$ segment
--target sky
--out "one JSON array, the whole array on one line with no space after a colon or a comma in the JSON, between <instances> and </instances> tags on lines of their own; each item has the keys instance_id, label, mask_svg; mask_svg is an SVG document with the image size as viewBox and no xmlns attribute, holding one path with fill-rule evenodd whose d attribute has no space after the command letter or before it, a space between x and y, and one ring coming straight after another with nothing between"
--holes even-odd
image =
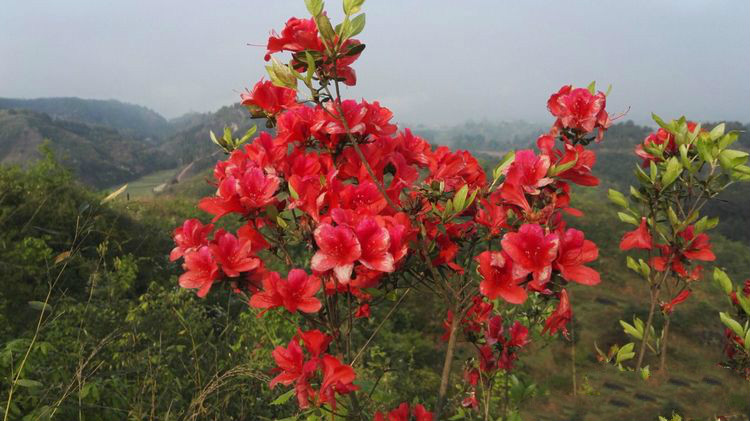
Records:
<instances>
[{"instance_id":1,"label":"sky","mask_svg":"<svg viewBox=\"0 0 750 421\"><path fill-rule=\"evenodd\" d=\"M585 86L594 79L603 90L612 85L607 107L612 115L627 111L627 118L646 124L652 111L666 118L683 116L702 121L733 120L750 121L750 0L640 0L616 1L602 0L528 1L490 0L368 0L364 6L368 25L358 37L368 46L355 65L359 85L344 92L347 97L375 100L392 109L399 124L445 126L469 120L551 122L545 106L548 96L565 84ZM265 44L271 29L280 31L287 18L307 16L303 0L4 0L0 17L0 97L27 98L61 96L119 100L146 106L171 119L187 112L207 112L238 101L240 92L264 76L263 48L247 44ZM340 1L328 0L326 5L334 22L342 16Z\"/></svg>"}]
</instances>

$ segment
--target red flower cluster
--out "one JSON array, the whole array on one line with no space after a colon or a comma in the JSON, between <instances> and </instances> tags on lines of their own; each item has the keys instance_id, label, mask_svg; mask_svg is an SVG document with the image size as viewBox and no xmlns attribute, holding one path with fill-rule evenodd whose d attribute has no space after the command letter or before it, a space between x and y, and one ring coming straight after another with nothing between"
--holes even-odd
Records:
<instances>
[{"instance_id":1,"label":"red flower cluster","mask_svg":"<svg viewBox=\"0 0 750 421\"><path fill-rule=\"evenodd\" d=\"M591 286L600 283L599 273L587 265L598 257L598 248L577 229L567 228L561 213L582 214L570 206L571 183L586 186L599 184L592 171L596 155L584 147L592 139L600 140L610 123L604 93L566 86L549 98L548 107L556 120L550 132L538 138L538 150L522 150L494 173L491 185L478 160L468 152L433 146L407 129L399 132L390 110L379 103L341 99L339 83L354 85L357 79L351 66L365 46L346 35L349 27L328 28L328 18L315 1L307 3L315 18L288 20L282 32L268 38L266 59L279 52L291 52L289 68L276 61L270 66L271 82L262 80L240 97L253 116L266 118L273 132L263 132L214 167L215 195L200 200L199 207L213 217L213 223L230 214L244 224L234 233L191 219L175 230L171 260L185 258L179 284L204 296L214 284L226 280L262 315L276 307L331 331L302 331L285 347L276 347L272 354L278 368L270 385L293 385L300 407L336 403L336 396L356 391L354 368L325 352L332 340L348 351L357 319L370 317L384 290L405 288L405 283L466 283L455 287L468 295L455 316L448 311L447 336L460 332L479 347L479 371L485 376L512 369L520 350L529 343L529 328L496 315L495 299L519 306L534 294L548 312L558 298L557 308L546 321L545 332L565 331L572 314L565 288L569 281ZM387 413L388 421L432 421L433 415L422 406L403 404ZM279 76L289 75L305 82L312 101L300 101L295 90L273 84L295 87ZM349 13L360 6L349 4L345 24L354 25ZM385 421L386 415L378 411L374 419ZM341 330L342 319L350 326Z\"/></svg>"},{"instance_id":2,"label":"red flower cluster","mask_svg":"<svg viewBox=\"0 0 750 421\"><path fill-rule=\"evenodd\" d=\"M312 400L316 405L326 403L335 408L336 404L335 394L346 394L359 389L353 382L356 377L355 371L351 366L343 364L334 356L325 353L332 338L317 330L305 332L298 330L298 338L294 338L286 348L279 346L275 348L272 354L277 366L276 370L279 374L271 380L270 387L274 388L277 384L290 385L294 384L299 407L303 409L309 407ZM318 377L319 388L316 392L311 382ZM299 339L303 342L307 355L307 359L300 344Z\"/></svg>"},{"instance_id":3,"label":"red flower cluster","mask_svg":"<svg viewBox=\"0 0 750 421\"><path fill-rule=\"evenodd\" d=\"M265 56L266 61L270 60L272 54L284 51L295 53L301 53L306 52L325 57L323 61L326 75L335 75L336 79L343 81L347 85L356 85L356 74L351 65L359 57L361 50L359 41L355 39L347 39L339 49L344 53L334 58L328 55L328 51L324 42L319 35L318 27L314 19L300 19L292 17L287 21L280 35L272 31L267 43L267 52ZM305 70L307 66L304 56L300 57L295 56L291 64L298 70ZM333 42L338 44L338 38Z\"/></svg>"},{"instance_id":4,"label":"red flower cluster","mask_svg":"<svg viewBox=\"0 0 750 421\"><path fill-rule=\"evenodd\" d=\"M635 154L643 159L642 165L644 168L649 167L650 162L661 162L671 157L679 154L678 147L672 134L663 128L659 128L656 132L648 135L643 142L635 147ZM687 122L688 131L694 132L697 126L696 122Z\"/></svg>"},{"instance_id":5,"label":"red flower cluster","mask_svg":"<svg viewBox=\"0 0 750 421\"><path fill-rule=\"evenodd\" d=\"M239 237L220 229L214 233L212 241L208 241L208 236L213 227L212 223L204 226L197 219L191 219L184 222L182 226L175 229L174 236L176 246L170 254L170 260L176 260L183 256L185 273L179 277L179 282L182 287L198 289L198 296L203 297L207 294L214 282L220 281L222 274L231 278L237 278L241 273L254 271L261 266L261 261L255 253L267 245L252 228L248 227L239 231Z\"/></svg>"},{"instance_id":6,"label":"red flower cluster","mask_svg":"<svg viewBox=\"0 0 750 421\"><path fill-rule=\"evenodd\" d=\"M419 404L414 405L413 411L411 411L408 403L402 403L396 408L387 413L387 418L382 412L377 411L374 416L373 421L412 421L411 415L413 415L413 421L433 421L434 414L428 411L427 411L423 405Z\"/></svg>"},{"instance_id":7,"label":"red flower cluster","mask_svg":"<svg viewBox=\"0 0 750 421\"><path fill-rule=\"evenodd\" d=\"M557 119L554 125L555 129L570 130L585 133L590 133L598 129L597 140L601 140L605 131L609 128L611 122L606 109L606 95L602 92L593 93L587 88L574 88L570 85L562 87L558 92L550 97L547 104L549 110Z\"/></svg>"}]
</instances>

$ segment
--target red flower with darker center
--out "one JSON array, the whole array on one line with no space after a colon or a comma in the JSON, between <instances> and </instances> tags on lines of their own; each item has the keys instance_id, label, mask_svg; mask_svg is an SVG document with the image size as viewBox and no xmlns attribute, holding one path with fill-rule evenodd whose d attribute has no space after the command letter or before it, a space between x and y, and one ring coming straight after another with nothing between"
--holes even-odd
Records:
<instances>
[{"instance_id":1,"label":"red flower with darker center","mask_svg":"<svg viewBox=\"0 0 750 421\"><path fill-rule=\"evenodd\" d=\"M249 303L251 307L265 309L269 309L284 306L289 312L294 313L298 310L307 313L315 313L323 306L315 296L320 289L322 284L321 280L315 276L308 276L303 269L293 269L288 273L286 281L281 278L277 272L270 272L262 281L264 291L254 294L251 298Z\"/></svg>"},{"instance_id":2,"label":"red flower with darker center","mask_svg":"<svg viewBox=\"0 0 750 421\"><path fill-rule=\"evenodd\" d=\"M513 304L521 304L526 301L527 295L526 290L518 284L520 279L514 276L513 266L513 262L509 256L503 252L485 251L475 258L479 263L478 271L484 279L480 283L480 292L491 300L500 297L506 301Z\"/></svg>"},{"instance_id":3,"label":"red flower with darker center","mask_svg":"<svg viewBox=\"0 0 750 421\"><path fill-rule=\"evenodd\" d=\"M536 290L543 290L545 285L550 278L552 269L552 263L557 256L559 244L558 235L554 233L546 234L541 226L537 224L523 224L517 233L506 233L501 242L503 250L514 260L513 270L517 279L530 273L534 276L530 286Z\"/></svg>"},{"instance_id":4,"label":"red flower with darker center","mask_svg":"<svg viewBox=\"0 0 750 421\"><path fill-rule=\"evenodd\" d=\"M393 272L395 268L394 265L394 259L389 251L390 247L390 236L389 232L386 228L379 226L375 219L369 217L362 220L356 227L356 233L358 241L361 247L361 253L359 260L366 268L383 272Z\"/></svg>"},{"instance_id":5,"label":"red flower with darker center","mask_svg":"<svg viewBox=\"0 0 750 421\"><path fill-rule=\"evenodd\" d=\"M331 404L334 409L336 405L334 393L345 394L357 390L358 386L354 385L353 382L356 378L356 374L354 370L351 366L341 363L338 359L330 355L325 355L322 360L323 368L323 378L319 392L320 398L320 402L325 402Z\"/></svg>"},{"instance_id":6,"label":"red flower with darker center","mask_svg":"<svg viewBox=\"0 0 750 421\"><path fill-rule=\"evenodd\" d=\"M282 31L280 36L274 32L268 40L267 46L266 61L270 60L270 55L274 53L282 51L299 52L306 50L324 51L322 42L318 36L317 26L314 19L300 19L292 17L286 23Z\"/></svg>"},{"instance_id":7,"label":"red flower with darker center","mask_svg":"<svg viewBox=\"0 0 750 421\"><path fill-rule=\"evenodd\" d=\"M276 86L272 82L260 80L253 88L252 91L241 93L242 105L252 109L260 109L270 116L278 113L284 109L293 107L297 105L296 98L296 91L283 87Z\"/></svg>"},{"instance_id":8,"label":"red flower with darker center","mask_svg":"<svg viewBox=\"0 0 750 421\"><path fill-rule=\"evenodd\" d=\"M242 272L247 272L258 268L261 260L252 254L253 243L246 239L239 240L232 234L221 229L216 232L213 241L208 245L217 262L221 264L222 271L229 277L237 277Z\"/></svg>"},{"instance_id":9,"label":"red flower with darker center","mask_svg":"<svg viewBox=\"0 0 750 421\"><path fill-rule=\"evenodd\" d=\"M281 372L270 381L270 388L274 388L278 384L289 385L295 382L303 376L304 358L303 352L297 340L292 340L286 348L278 346L271 352L277 366L277 370Z\"/></svg>"},{"instance_id":10,"label":"red flower with darker center","mask_svg":"<svg viewBox=\"0 0 750 421\"><path fill-rule=\"evenodd\" d=\"M585 240L583 232L575 229L567 229L561 237L558 257L554 263L555 269L559 270L561 275L564 279L586 285L597 285L600 281L600 276L598 272L584 265L595 260L598 258L598 248L591 240Z\"/></svg>"},{"instance_id":11,"label":"red flower with darker center","mask_svg":"<svg viewBox=\"0 0 750 421\"><path fill-rule=\"evenodd\" d=\"M602 92L593 94L586 88L574 88L570 85L562 87L558 92L550 97L547 104L551 114L557 118L555 126L559 128L575 130L584 133L592 133L596 128L600 129L596 140L601 140L603 132L612 124L606 111L606 95Z\"/></svg>"},{"instance_id":12,"label":"red flower with darker center","mask_svg":"<svg viewBox=\"0 0 750 421\"><path fill-rule=\"evenodd\" d=\"M685 258L706 261L713 261L717 258L712 251L708 234L702 233L696 235L694 225L690 225L686 229L679 233L679 235L685 243L685 247L682 252L682 254Z\"/></svg>"},{"instance_id":13,"label":"red flower with darker center","mask_svg":"<svg viewBox=\"0 0 750 421\"><path fill-rule=\"evenodd\" d=\"M202 246L196 251L192 251L185 255L185 259L183 267L186 271L179 278L180 287L192 289L198 289L197 295L202 298L208 293L213 283L219 279L219 268L208 246Z\"/></svg>"},{"instance_id":14,"label":"red flower with darker center","mask_svg":"<svg viewBox=\"0 0 750 421\"><path fill-rule=\"evenodd\" d=\"M196 250L200 247L207 244L207 236L213 229L213 224L204 225L197 219L188 219L179 227L175 228L173 235L176 246L170 253L170 261L174 261L178 259L188 252Z\"/></svg>"},{"instance_id":15,"label":"red flower with darker center","mask_svg":"<svg viewBox=\"0 0 750 421\"><path fill-rule=\"evenodd\" d=\"M355 262L362 256L362 248L354 232L348 226L340 225L335 227L329 224L325 223L318 226L314 233L314 237L319 249L312 258L311 267L314 271L321 272L325 272L332 269L339 282L346 283L350 281L351 276Z\"/></svg>"}]
</instances>

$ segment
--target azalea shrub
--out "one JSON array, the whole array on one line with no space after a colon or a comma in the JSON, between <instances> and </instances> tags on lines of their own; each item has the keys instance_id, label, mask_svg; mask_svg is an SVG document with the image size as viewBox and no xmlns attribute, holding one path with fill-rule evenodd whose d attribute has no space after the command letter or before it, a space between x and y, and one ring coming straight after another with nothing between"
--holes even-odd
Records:
<instances>
[{"instance_id":1,"label":"azalea shrub","mask_svg":"<svg viewBox=\"0 0 750 421\"><path fill-rule=\"evenodd\" d=\"M244 299L262 322L272 312L283 318L297 333L273 349L270 388L285 391L276 404L295 396L298 410L291 418L319 419L430 420L508 415L507 399L503 414L499 414L499 393L520 382L510 374L533 338L567 333L573 310L568 289L571 282L589 286L600 284L600 274L589 265L597 259L598 248L582 231L568 227L565 218L583 216L571 203L572 185L595 187L600 181L591 173L597 157L587 146L602 140L611 122L606 106L606 95L594 87L565 86L550 96L547 106L554 119L551 129L537 139L536 148L509 152L489 174L469 152L429 145L428 141L394 124L392 112L378 102L343 98L342 89L358 83L354 65L366 47L357 37L366 25L361 0L344 0L344 20L334 27L319 0L306 0L310 18L289 18L281 32L269 36L266 56L268 77L240 96L252 116L265 119L271 131L234 138L230 130L214 141L230 155L214 167L215 195L201 199L198 206L213 217L210 222L191 218L173 232L176 245L170 259L182 259L184 271L178 283L204 297L217 288L229 288ZM436 375L441 379L434 393L411 402L382 402L372 399L379 379L369 379L363 367L387 320L398 313L404 299L420 300L430 295L439 304L433 313L444 320L445 333L435 341L443 351L443 362ZM456 367L459 345L475 354ZM231 230L221 222L240 218L241 227ZM464 382L460 393L452 385Z\"/></svg>"},{"instance_id":2,"label":"azalea shrub","mask_svg":"<svg viewBox=\"0 0 750 421\"><path fill-rule=\"evenodd\" d=\"M750 168L746 165L748 153L729 148L738 138L738 131L726 132L724 124L719 124L709 130L684 118L666 122L654 114L654 120L660 127L636 146L635 153L642 161L635 171L639 186L630 188L630 198L615 190L609 190L610 200L622 209L618 214L620 220L637 227L622 236L620 250L629 251L627 266L646 281L650 299L646 322L634 315L632 324L627 321L620 321L625 333L636 341L620 346L615 345L606 353L599 351L601 358L622 368L635 369L646 379L650 372L649 366L644 364L648 355L657 356L660 371L666 370L671 316L679 304L689 299L693 290L702 278L705 264L716 260L708 232L717 226L719 219L701 215L705 205L733 183L750 180ZM728 295L733 290L727 277L722 287ZM657 334L655 324L656 318L661 318L661 331ZM745 338L745 328L732 332ZM626 362L632 359L636 363L631 367ZM722 312L722 320L726 324L728 319Z\"/></svg>"}]
</instances>

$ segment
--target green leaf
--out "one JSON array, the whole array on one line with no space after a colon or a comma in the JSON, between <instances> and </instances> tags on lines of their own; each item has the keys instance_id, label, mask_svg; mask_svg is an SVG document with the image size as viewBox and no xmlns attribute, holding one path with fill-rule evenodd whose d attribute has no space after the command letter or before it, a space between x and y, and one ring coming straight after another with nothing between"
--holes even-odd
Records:
<instances>
[{"instance_id":1,"label":"green leaf","mask_svg":"<svg viewBox=\"0 0 750 421\"><path fill-rule=\"evenodd\" d=\"M650 370L649 366L646 366L641 368L641 378L645 381L649 379L650 377Z\"/></svg>"},{"instance_id":2,"label":"green leaf","mask_svg":"<svg viewBox=\"0 0 750 421\"><path fill-rule=\"evenodd\" d=\"M650 276L651 270L650 266L642 259L639 259L640 272L647 278Z\"/></svg>"},{"instance_id":3,"label":"green leaf","mask_svg":"<svg viewBox=\"0 0 750 421\"><path fill-rule=\"evenodd\" d=\"M52 311L52 307L50 304L39 301L29 301L28 304L32 309L39 311Z\"/></svg>"},{"instance_id":4,"label":"green leaf","mask_svg":"<svg viewBox=\"0 0 750 421\"><path fill-rule=\"evenodd\" d=\"M595 94L596 90L596 81L592 81L587 87L588 90L592 95Z\"/></svg>"},{"instance_id":5,"label":"green leaf","mask_svg":"<svg viewBox=\"0 0 750 421\"><path fill-rule=\"evenodd\" d=\"M634 326L622 320L618 321L623 328L623 329L626 334L633 337L638 340L641 340L643 336L643 331L639 332L637 328Z\"/></svg>"},{"instance_id":6,"label":"green leaf","mask_svg":"<svg viewBox=\"0 0 750 421\"><path fill-rule=\"evenodd\" d=\"M365 26L366 21L365 14L363 13L358 15L352 19L348 32L346 35L346 39L351 38L361 33Z\"/></svg>"},{"instance_id":7,"label":"green leaf","mask_svg":"<svg viewBox=\"0 0 750 421\"><path fill-rule=\"evenodd\" d=\"M679 150L680 154L680 158L682 166L689 171L692 172L694 171L690 162L688 155L688 146L683 144L684 145L680 145Z\"/></svg>"},{"instance_id":8,"label":"green leaf","mask_svg":"<svg viewBox=\"0 0 750 421\"><path fill-rule=\"evenodd\" d=\"M497 180L505 169L513 163L515 156L515 151L510 151L505 154L493 171L493 180Z\"/></svg>"},{"instance_id":9,"label":"green leaf","mask_svg":"<svg viewBox=\"0 0 750 421\"><path fill-rule=\"evenodd\" d=\"M675 157L671 157L666 164L666 169L661 179L662 183L662 187L665 188L672 184L681 174L683 169L681 164L679 160Z\"/></svg>"},{"instance_id":10,"label":"green leaf","mask_svg":"<svg viewBox=\"0 0 750 421\"><path fill-rule=\"evenodd\" d=\"M623 222L637 226L639 225L639 221L634 217L631 215L627 214L623 212L618 212L617 214L620 220Z\"/></svg>"},{"instance_id":11,"label":"green leaf","mask_svg":"<svg viewBox=\"0 0 750 421\"><path fill-rule=\"evenodd\" d=\"M468 194L468 185L464 185L458 190L454 196L453 201L453 207L456 213L459 213L464 210L465 201Z\"/></svg>"},{"instance_id":12,"label":"green leaf","mask_svg":"<svg viewBox=\"0 0 750 421\"><path fill-rule=\"evenodd\" d=\"M730 294L733 289L733 285L731 280L725 272L716 266L714 269L713 276L714 281L718 284L725 293L726 294Z\"/></svg>"},{"instance_id":13,"label":"green leaf","mask_svg":"<svg viewBox=\"0 0 750 421\"><path fill-rule=\"evenodd\" d=\"M630 342L618 350L615 360L616 364L619 364L632 358L636 355L633 351L634 347L634 343Z\"/></svg>"},{"instance_id":14,"label":"green leaf","mask_svg":"<svg viewBox=\"0 0 750 421\"><path fill-rule=\"evenodd\" d=\"M618 191L613 189L608 189L608 196L610 201L617 205L627 209L629 206L628 202L624 195Z\"/></svg>"},{"instance_id":15,"label":"green leaf","mask_svg":"<svg viewBox=\"0 0 750 421\"><path fill-rule=\"evenodd\" d=\"M741 308L742 308L746 315L750 316L750 298L747 298L742 290L740 290L736 295Z\"/></svg>"},{"instance_id":16,"label":"green leaf","mask_svg":"<svg viewBox=\"0 0 750 421\"><path fill-rule=\"evenodd\" d=\"M26 379L18 379L16 383L19 386L27 388L34 388L43 387L42 383L39 382L34 380Z\"/></svg>"},{"instance_id":17,"label":"green leaf","mask_svg":"<svg viewBox=\"0 0 750 421\"><path fill-rule=\"evenodd\" d=\"M680 227L682 223L671 206L669 206L667 210L667 212L668 218L672 227L676 228ZM675 231L679 231L681 230L677 230Z\"/></svg>"},{"instance_id":18,"label":"green leaf","mask_svg":"<svg viewBox=\"0 0 750 421\"><path fill-rule=\"evenodd\" d=\"M115 191L111 193L103 199L101 200L100 204L104 204L115 199L127 189L128 184L126 184L121 187Z\"/></svg>"},{"instance_id":19,"label":"green leaf","mask_svg":"<svg viewBox=\"0 0 750 421\"><path fill-rule=\"evenodd\" d=\"M628 268L640 274L640 267L639 265L633 257L627 255L626 259L626 263Z\"/></svg>"},{"instance_id":20,"label":"green leaf","mask_svg":"<svg viewBox=\"0 0 750 421\"><path fill-rule=\"evenodd\" d=\"M652 114L652 119L661 127L665 129L669 129L671 127L665 123L659 116L653 113Z\"/></svg>"},{"instance_id":21,"label":"green leaf","mask_svg":"<svg viewBox=\"0 0 750 421\"><path fill-rule=\"evenodd\" d=\"M720 164L725 170L729 170L746 163L748 159L748 153L743 151L735 150L730 150L729 149L722 151L719 155L719 160Z\"/></svg>"},{"instance_id":22,"label":"green leaf","mask_svg":"<svg viewBox=\"0 0 750 421\"><path fill-rule=\"evenodd\" d=\"M737 335L741 338L745 336L745 332L741 325L725 312L719 312L720 318L723 324L729 328Z\"/></svg>"},{"instance_id":23,"label":"green leaf","mask_svg":"<svg viewBox=\"0 0 750 421\"><path fill-rule=\"evenodd\" d=\"M725 123L721 123L716 126L710 131L709 136L712 141L716 141L717 140L724 135L725 129Z\"/></svg>"},{"instance_id":24,"label":"green leaf","mask_svg":"<svg viewBox=\"0 0 750 421\"><path fill-rule=\"evenodd\" d=\"M350 16L359 12L365 0L344 0L343 4L343 8L346 15Z\"/></svg>"},{"instance_id":25,"label":"green leaf","mask_svg":"<svg viewBox=\"0 0 750 421\"><path fill-rule=\"evenodd\" d=\"M319 32L324 41L326 41L328 46L332 45L335 38L336 34L334 30L328 17L324 14L321 14L315 17L316 24Z\"/></svg>"},{"instance_id":26,"label":"green leaf","mask_svg":"<svg viewBox=\"0 0 750 421\"><path fill-rule=\"evenodd\" d=\"M287 402L295 393L295 389L291 389L278 397L269 404L274 405L281 405Z\"/></svg>"},{"instance_id":27,"label":"green leaf","mask_svg":"<svg viewBox=\"0 0 750 421\"><path fill-rule=\"evenodd\" d=\"M322 0L305 0L305 4L309 13L314 17L320 15L323 10L324 5Z\"/></svg>"}]
</instances>

